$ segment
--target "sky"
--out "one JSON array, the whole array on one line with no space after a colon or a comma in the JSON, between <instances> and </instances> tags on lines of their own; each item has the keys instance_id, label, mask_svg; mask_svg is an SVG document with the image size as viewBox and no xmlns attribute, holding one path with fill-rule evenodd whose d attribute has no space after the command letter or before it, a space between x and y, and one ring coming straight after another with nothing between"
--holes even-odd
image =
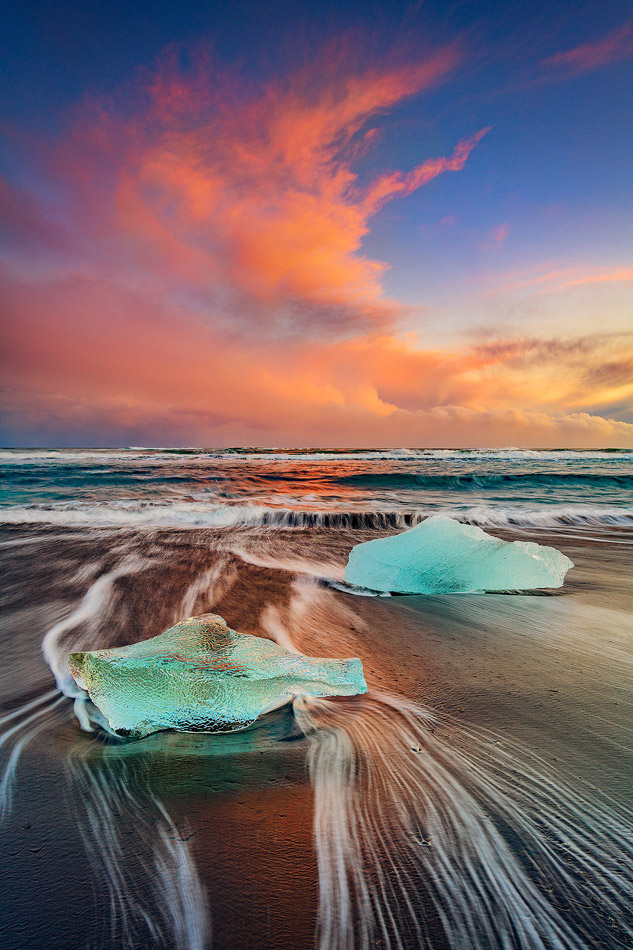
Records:
<instances>
[{"instance_id":1,"label":"sky","mask_svg":"<svg viewBox=\"0 0 633 950\"><path fill-rule=\"evenodd\" d=\"M0 443L9 446L416 446L633 447L633 20L621 2L482 2L236 3L99 0L24 1L7 4L0 15L0 316Z\"/></svg>"}]
</instances>

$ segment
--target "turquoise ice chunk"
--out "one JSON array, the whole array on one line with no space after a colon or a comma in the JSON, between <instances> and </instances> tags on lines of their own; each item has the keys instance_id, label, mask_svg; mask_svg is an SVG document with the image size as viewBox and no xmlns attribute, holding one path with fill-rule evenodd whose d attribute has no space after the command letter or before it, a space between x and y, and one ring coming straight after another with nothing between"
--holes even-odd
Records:
<instances>
[{"instance_id":1,"label":"turquoise ice chunk","mask_svg":"<svg viewBox=\"0 0 633 950\"><path fill-rule=\"evenodd\" d=\"M245 727L266 711L289 701L293 695L330 696L359 694L368 691L360 659L321 659L291 653L269 640L232 631L220 616L207 614L180 622L156 637L124 647L69 654L69 667L74 678L106 718L115 733L139 738L160 730L227 732Z\"/></svg>"},{"instance_id":2,"label":"turquoise ice chunk","mask_svg":"<svg viewBox=\"0 0 633 950\"><path fill-rule=\"evenodd\" d=\"M345 582L377 591L433 594L437 593L518 590L561 587L568 570L574 566L571 560L555 548L524 541L508 542L489 535L476 526L465 525L446 516L439 515L428 518L413 528L397 535L358 544L351 550L345 572Z\"/></svg>"}]
</instances>

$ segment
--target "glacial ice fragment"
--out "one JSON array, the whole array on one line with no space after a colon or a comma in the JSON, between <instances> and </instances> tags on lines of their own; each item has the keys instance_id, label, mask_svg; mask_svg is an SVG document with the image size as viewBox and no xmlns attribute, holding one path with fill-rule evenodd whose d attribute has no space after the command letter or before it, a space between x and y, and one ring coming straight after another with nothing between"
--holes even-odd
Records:
<instances>
[{"instance_id":1,"label":"glacial ice fragment","mask_svg":"<svg viewBox=\"0 0 633 950\"><path fill-rule=\"evenodd\" d=\"M115 733L139 738L160 730L225 732L239 729L251 723L262 713L283 704L296 694L318 696L353 695L367 692L361 661L357 659L321 659L291 653L269 640L232 631L219 615L205 614L179 623L156 637L124 647L69 654L68 662L73 677L105 716Z\"/></svg>"},{"instance_id":2,"label":"glacial ice fragment","mask_svg":"<svg viewBox=\"0 0 633 950\"><path fill-rule=\"evenodd\" d=\"M571 560L555 548L524 541L507 542L489 535L478 527L464 524L446 516L440 515L428 518L413 528L397 535L358 544L351 550L344 577L348 583L378 591L432 594L436 593L519 590L561 587L568 570L574 566Z\"/></svg>"}]
</instances>

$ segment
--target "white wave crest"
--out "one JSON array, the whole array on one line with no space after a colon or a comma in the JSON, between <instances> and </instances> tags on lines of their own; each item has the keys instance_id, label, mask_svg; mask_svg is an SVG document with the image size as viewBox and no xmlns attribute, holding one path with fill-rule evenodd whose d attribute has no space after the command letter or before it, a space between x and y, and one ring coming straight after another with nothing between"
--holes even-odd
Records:
<instances>
[{"instance_id":1,"label":"white wave crest","mask_svg":"<svg viewBox=\"0 0 633 950\"><path fill-rule=\"evenodd\" d=\"M0 524L13 525L39 524L72 527L116 528L121 527L156 529L165 528L193 529L200 528L264 527L293 528L311 527L361 529L403 529L414 525L432 514L442 513L469 524L502 528L525 527L544 528L579 527L633 527L633 508L602 505L544 505L540 507L462 506L392 510L370 509L351 511L319 509L299 509L250 504L211 504L188 502L162 503L127 501L108 503L88 503L10 506L0 508Z\"/></svg>"}]
</instances>

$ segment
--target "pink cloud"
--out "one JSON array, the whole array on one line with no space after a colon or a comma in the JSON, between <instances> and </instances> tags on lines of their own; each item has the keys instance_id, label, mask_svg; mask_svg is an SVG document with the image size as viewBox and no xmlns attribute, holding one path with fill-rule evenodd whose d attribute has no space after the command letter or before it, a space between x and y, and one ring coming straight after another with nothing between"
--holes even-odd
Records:
<instances>
[{"instance_id":1,"label":"pink cloud","mask_svg":"<svg viewBox=\"0 0 633 950\"><path fill-rule=\"evenodd\" d=\"M483 251L488 252L503 246L510 232L510 226L506 223L501 223L493 228L491 232L486 235L483 239L476 242L478 247Z\"/></svg>"},{"instance_id":2,"label":"pink cloud","mask_svg":"<svg viewBox=\"0 0 633 950\"><path fill-rule=\"evenodd\" d=\"M408 173L397 172L385 175L378 179L369 190L365 199L365 206L368 216L376 212L383 204L397 195L405 195L409 194L426 184L434 178L446 171L459 171L463 169L470 154L481 139L490 129L484 128L468 138L461 140L454 150L452 155L446 158L429 159Z\"/></svg>"},{"instance_id":3,"label":"pink cloud","mask_svg":"<svg viewBox=\"0 0 633 950\"><path fill-rule=\"evenodd\" d=\"M633 54L633 23L629 21L596 41L580 44L566 51L557 53L543 60L541 66L551 70L558 70L566 76L572 76L595 69L613 62L621 60Z\"/></svg>"},{"instance_id":4,"label":"pink cloud","mask_svg":"<svg viewBox=\"0 0 633 950\"><path fill-rule=\"evenodd\" d=\"M633 281L633 267L627 267L605 272L592 272L575 277L562 285L561 289L587 284L596 284Z\"/></svg>"},{"instance_id":5,"label":"pink cloud","mask_svg":"<svg viewBox=\"0 0 633 950\"><path fill-rule=\"evenodd\" d=\"M509 235L510 231L509 225L504 222L493 229L492 236L496 244L501 245L504 243Z\"/></svg>"}]
</instances>

